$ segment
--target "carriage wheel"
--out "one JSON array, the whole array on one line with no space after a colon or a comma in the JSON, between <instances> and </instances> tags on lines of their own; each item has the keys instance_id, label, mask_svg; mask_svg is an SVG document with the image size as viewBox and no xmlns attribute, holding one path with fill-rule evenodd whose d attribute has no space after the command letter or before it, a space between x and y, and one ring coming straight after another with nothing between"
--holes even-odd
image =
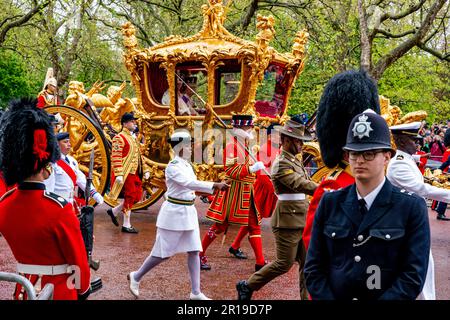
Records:
<instances>
[{"instance_id":1,"label":"carriage wheel","mask_svg":"<svg viewBox=\"0 0 450 320\"><path fill-rule=\"evenodd\" d=\"M64 125L59 125L57 131L61 132L65 131L69 132L72 148L71 155L78 161L80 170L87 175L89 168L89 163L91 151L94 147L95 152L95 156L93 178L93 185L99 193L104 194L108 187L110 176L110 145L98 124L96 123L84 113L79 110L72 107L61 105L55 105L44 108L49 114L60 114L64 121ZM96 202L91 198L90 205Z\"/></svg>"}]
</instances>

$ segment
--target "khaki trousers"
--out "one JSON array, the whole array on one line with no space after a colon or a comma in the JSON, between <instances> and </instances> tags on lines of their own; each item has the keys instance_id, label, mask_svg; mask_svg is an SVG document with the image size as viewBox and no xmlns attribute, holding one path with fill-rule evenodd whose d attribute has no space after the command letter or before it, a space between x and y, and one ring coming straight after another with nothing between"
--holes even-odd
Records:
<instances>
[{"instance_id":1,"label":"khaki trousers","mask_svg":"<svg viewBox=\"0 0 450 320\"><path fill-rule=\"evenodd\" d=\"M275 278L288 272L296 260L299 265L299 278L300 296L302 300L307 300L308 298L303 271L306 254L302 239L303 228L299 229L295 229L273 228L272 231L275 237L276 243L276 260L265 266L260 270L252 275L248 280L248 286L253 290L258 290Z\"/></svg>"}]
</instances>

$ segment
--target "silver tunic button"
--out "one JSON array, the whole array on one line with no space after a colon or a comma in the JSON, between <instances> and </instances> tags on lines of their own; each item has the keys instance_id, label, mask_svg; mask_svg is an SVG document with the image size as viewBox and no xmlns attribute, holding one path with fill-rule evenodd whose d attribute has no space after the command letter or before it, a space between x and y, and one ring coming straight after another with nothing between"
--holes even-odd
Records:
<instances>
[{"instance_id":1,"label":"silver tunic button","mask_svg":"<svg viewBox=\"0 0 450 320\"><path fill-rule=\"evenodd\" d=\"M358 241L363 241L364 238L363 235L360 235L357 237Z\"/></svg>"},{"instance_id":2,"label":"silver tunic button","mask_svg":"<svg viewBox=\"0 0 450 320\"><path fill-rule=\"evenodd\" d=\"M357 298L353 298L352 300L359 300Z\"/></svg>"},{"instance_id":3,"label":"silver tunic button","mask_svg":"<svg viewBox=\"0 0 450 320\"><path fill-rule=\"evenodd\" d=\"M386 239L390 239L392 237L388 234L386 234L385 237Z\"/></svg>"},{"instance_id":4,"label":"silver tunic button","mask_svg":"<svg viewBox=\"0 0 450 320\"><path fill-rule=\"evenodd\" d=\"M337 236L336 235L336 233L334 232L330 235L333 237Z\"/></svg>"},{"instance_id":5,"label":"silver tunic button","mask_svg":"<svg viewBox=\"0 0 450 320\"><path fill-rule=\"evenodd\" d=\"M355 256L354 259L355 262L360 262L361 261L361 257L359 256Z\"/></svg>"}]
</instances>

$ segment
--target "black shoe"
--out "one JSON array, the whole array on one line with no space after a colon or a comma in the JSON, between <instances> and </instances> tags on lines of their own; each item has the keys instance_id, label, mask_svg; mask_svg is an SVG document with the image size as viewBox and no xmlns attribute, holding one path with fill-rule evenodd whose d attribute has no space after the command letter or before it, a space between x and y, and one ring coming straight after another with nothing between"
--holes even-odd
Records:
<instances>
[{"instance_id":1,"label":"black shoe","mask_svg":"<svg viewBox=\"0 0 450 320\"><path fill-rule=\"evenodd\" d=\"M437 217L438 220L449 221L450 221L450 218L445 216L445 214L438 214Z\"/></svg>"},{"instance_id":2,"label":"black shoe","mask_svg":"<svg viewBox=\"0 0 450 320\"><path fill-rule=\"evenodd\" d=\"M229 248L229 253L233 255L238 259L247 259L247 256L242 252L240 248L236 249L235 249L232 247Z\"/></svg>"},{"instance_id":3,"label":"black shoe","mask_svg":"<svg viewBox=\"0 0 450 320\"><path fill-rule=\"evenodd\" d=\"M127 233L132 233L137 234L138 232L138 230L133 227L125 227L123 225L121 231Z\"/></svg>"},{"instance_id":4,"label":"black shoe","mask_svg":"<svg viewBox=\"0 0 450 320\"><path fill-rule=\"evenodd\" d=\"M236 288L238 295L238 300L241 301L247 301L251 300L251 297L253 292L248 285L247 281L243 280L241 281L240 281L236 284Z\"/></svg>"},{"instance_id":5,"label":"black shoe","mask_svg":"<svg viewBox=\"0 0 450 320\"><path fill-rule=\"evenodd\" d=\"M270 262L266 261L268 260L266 260L263 265L255 264L255 272L257 272Z\"/></svg>"},{"instance_id":6,"label":"black shoe","mask_svg":"<svg viewBox=\"0 0 450 320\"><path fill-rule=\"evenodd\" d=\"M206 256L200 256L200 269L203 270L211 270L211 266L207 263L207 260Z\"/></svg>"},{"instance_id":7,"label":"black shoe","mask_svg":"<svg viewBox=\"0 0 450 320\"><path fill-rule=\"evenodd\" d=\"M108 209L107 212L107 213L110 217L112 222L115 226L119 226L119 223L117 219L114 215L112 209Z\"/></svg>"}]
</instances>

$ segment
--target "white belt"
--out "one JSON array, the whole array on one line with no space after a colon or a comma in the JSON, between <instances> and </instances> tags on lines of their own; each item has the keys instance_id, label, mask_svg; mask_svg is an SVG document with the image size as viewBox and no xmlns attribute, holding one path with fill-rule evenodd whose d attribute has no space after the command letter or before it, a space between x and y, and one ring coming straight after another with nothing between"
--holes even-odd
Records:
<instances>
[{"instance_id":1,"label":"white belt","mask_svg":"<svg viewBox=\"0 0 450 320\"><path fill-rule=\"evenodd\" d=\"M294 200L304 200L306 199L306 195L303 193L295 193L291 194L279 194L277 195L278 199L283 201Z\"/></svg>"},{"instance_id":2,"label":"white belt","mask_svg":"<svg viewBox=\"0 0 450 320\"><path fill-rule=\"evenodd\" d=\"M17 263L17 272L26 274L41 275L50 275L48 276L55 275L68 274L72 273L72 269L68 264L56 265L34 265Z\"/></svg>"}]
</instances>

